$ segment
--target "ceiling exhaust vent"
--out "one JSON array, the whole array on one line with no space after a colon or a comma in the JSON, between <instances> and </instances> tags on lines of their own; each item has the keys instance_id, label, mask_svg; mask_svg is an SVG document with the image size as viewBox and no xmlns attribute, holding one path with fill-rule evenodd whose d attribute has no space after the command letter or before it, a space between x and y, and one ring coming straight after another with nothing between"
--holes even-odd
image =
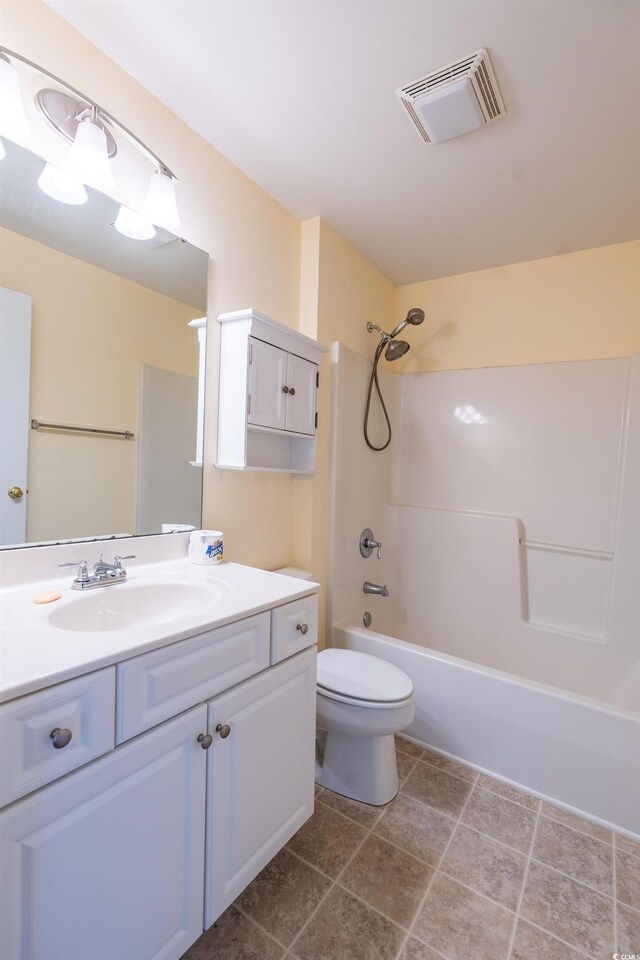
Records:
<instances>
[{"instance_id":1,"label":"ceiling exhaust vent","mask_svg":"<svg viewBox=\"0 0 640 960\"><path fill-rule=\"evenodd\" d=\"M435 143L454 138L487 125L505 114L505 108L490 61L487 49L482 49L477 52L430 73L398 89L396 93L416 127L423 141Z\"/></svg>"}]
</instances>

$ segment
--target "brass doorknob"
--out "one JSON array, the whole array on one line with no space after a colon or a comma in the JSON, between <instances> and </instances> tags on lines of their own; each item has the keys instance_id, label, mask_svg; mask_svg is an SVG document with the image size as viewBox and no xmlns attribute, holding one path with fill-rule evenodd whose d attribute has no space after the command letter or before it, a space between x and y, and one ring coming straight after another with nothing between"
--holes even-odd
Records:
<instances>
[{"instance_id":1,"label":"brass doorknob","mask_svg":"<svg viewBox=\"0 0 640 960\"><path fill-rule=\"evenodd\" d=\"M7 493L10 498L15 501L20 500L24 496L24 492L20 486L14 485L8 489Z\"/></svg>"}]
</instances>

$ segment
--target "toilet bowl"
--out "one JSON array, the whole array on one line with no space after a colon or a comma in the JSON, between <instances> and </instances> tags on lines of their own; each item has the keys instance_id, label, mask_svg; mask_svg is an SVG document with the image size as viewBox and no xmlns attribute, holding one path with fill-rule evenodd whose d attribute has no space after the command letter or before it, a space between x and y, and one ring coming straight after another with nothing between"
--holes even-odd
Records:
<instances>
[{"instance_id":1,"label":"toilet bowl","mask_svg":"<svg viewBox=\"0 0 640 960\"><path fill-rule=\"evenodd\" d=\"M394 735L410 724L415 714L413 686L409 677L398 668L376 657L354 651L332 648L319 652L317 660L317 690L316 779L317 783L345 796L373 805L381 805L390 801L398 791L398 779Z\"/></svg>"}]
</instances>

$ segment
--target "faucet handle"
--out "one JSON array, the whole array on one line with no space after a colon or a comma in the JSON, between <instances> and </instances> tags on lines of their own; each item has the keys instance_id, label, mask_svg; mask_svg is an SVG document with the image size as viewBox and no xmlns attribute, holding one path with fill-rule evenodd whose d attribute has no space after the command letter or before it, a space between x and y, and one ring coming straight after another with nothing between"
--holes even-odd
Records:
<instances>
[{"instance_id":1,"label":"faucet handle","mask_svg":"<svg viewBox=\"0 0 640 960\"><path fill-rule=\"evenodd\" d=\"M59 568L67 568L78 567L78 572L76 578L77 582L84 582L89 579L86 560L72 560L74 561L65 562L58 564Z\"/></svg>"},{"instance_id":2,"label":"faucet handle","mask_svg":"<svg viewBox=\"0 0 640 960\"><path fill-rule=\"evenodd\" d=\"M118 567L122 567L122 561L136 558L136 555L128 555L124 556L116 555L114 559L114 566Z\"/></svg>"},{"instance_id":3,"label":"faucet handle","mask_svg":"<svg viewBox=\"0 0 640 960\"><path fill-rule=\"evenodd\" d=\"M370 557L374 549L377 549L377 559L380 560L381 556L382 542L376 540L372 531L370 528L366 528L361 532L359 543L361 557L367 558Z\"/></svg>"}]
</instances>

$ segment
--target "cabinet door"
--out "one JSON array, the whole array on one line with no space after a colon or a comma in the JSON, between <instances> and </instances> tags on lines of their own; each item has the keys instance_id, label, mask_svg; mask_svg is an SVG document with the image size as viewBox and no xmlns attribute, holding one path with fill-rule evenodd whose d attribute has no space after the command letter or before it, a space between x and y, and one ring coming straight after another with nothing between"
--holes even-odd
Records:
<instances>
[{"instance_id":1,"label":"cabinet door","mask_svg":"<svg viewBox=\"0 0 640 960\"><path fill-rule=\"evenodd\" d=\"M285 429L285 403L287 396L283 390L286 385L287 363L287 352L255 338L250 338L250 373L249 380L250 404L248 414L248 423L273 428Z\"/></svg>"},{"instance_id":2,"label":"cabinet door","mask_svg":"<svg viewBox=\"0 0 640 960\"><path fill-rule=\"evenodd\" d=\"M286 417L285 422L287 430L300 433L313 435L316 431L315 422L318 365L290 353L287 362L287 384L290 393L286 397Z\"/></svg>"},{"instance_id":3,"label":"cabinet door","mask_svg":"<svg viewBox=\"0 0 640 960\"><path fill-rule=\"evenodd\" d=\"M208 728L214 739L207 758L207 824L205 898L205 927L209 927L313 813L314 786L316 653L314 647L209 702ZM229 726L229 736L221 737L227 730L215 731L218 724Z\"/></svg>"},{"instance_id":4,"label":"cabinet door","mask_svg":"<svg viewBox=\"0 0 640 960\"><path fill-rule=\"evenodd\" d=\"M178 960L202 930L206 753L196 740L206 724L206 708L203 704L0 812L0 887L3 892L0 908L0 956L13 960Z\"/></svg>"}]
</instances>

